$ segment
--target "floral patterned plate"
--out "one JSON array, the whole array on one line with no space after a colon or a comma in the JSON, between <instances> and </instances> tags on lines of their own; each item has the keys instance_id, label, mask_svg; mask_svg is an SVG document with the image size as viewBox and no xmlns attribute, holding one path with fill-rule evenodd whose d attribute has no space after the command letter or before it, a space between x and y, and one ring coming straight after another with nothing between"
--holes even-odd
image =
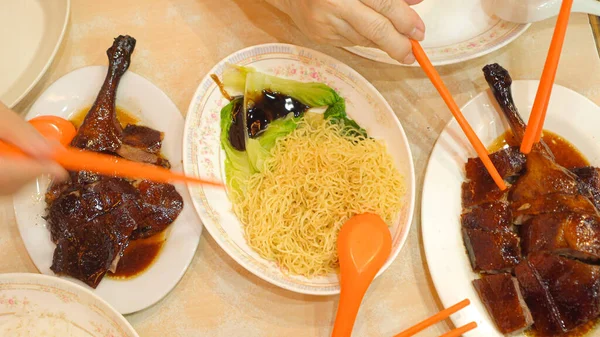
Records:
<instances>
[{"instance_id":1,"label":"floral patterned plate","mask_svg":"<svg viewBox=\"0 0 600 337\"><path fill-rule=\"evenodd\" d=\"M234 53L217 64L201 82L190 104L186 119L183 148L184 170L186 174L224 181L223 165L224 157L219 139L220 129L219 117L221 108L228 103L222 96L217 86L210 78L210 74L221 75L226 63L251 66L260 71L296 80L324 82L336 90L346 101L348 115L359 123L371 136L384 140L403 177L406 190L399 220L391 229L393 241L392 254L379 274L388 268L403 246L412 221L415 198L415 183L413 163L408 140L394 112L379 92L357 72L333 58L312 50L287 44L266 44L248 48ZM331 295L339 292L339 282L336 274L309 279L283 273L275 264L260 257L248 246L244 238L242 225L235 215L225 189L197 186L188 186L194 205L206 228L221 247L236 261L252 273L273 284L295 292L318 295Z\"/></svg>"},{"instance_id":2,"label":"floral patterned plate","mask_svg":"<svg viewBox=\"0 0 600 337\"><path fill-rule=\"evenodd\" d=\"M4 328L15 316L27 311L41 313L46 317L61 320L71 326L77 336L104 337L138 337L138 335L126 319L122 316L106 302L89 290L72 282L55 277L38 274L0 274L0 334ZM56 336L50 330L40 336Z\"/></svg>"},{"instance_id":3,"label":"floral patterned plate","mask_svg":"<svg viewBox=\"0 0 600 337\"><path fill-rule=\"evenodd\" d=\"M501 0L427 0L413 7L421 17L426 24L426 38L421 44L434 66L447 65L462 62L488 54L508 44L525 32L531 24L526 25L507 22L499 19L492 12L493 1L503 1ZM381 50L374 48L356 46L345 48L351 52L363 57L379 62L400 65L400 63L394 60ZM412 66L419 66L415 62Z\"/></svg>"}]
</instances>

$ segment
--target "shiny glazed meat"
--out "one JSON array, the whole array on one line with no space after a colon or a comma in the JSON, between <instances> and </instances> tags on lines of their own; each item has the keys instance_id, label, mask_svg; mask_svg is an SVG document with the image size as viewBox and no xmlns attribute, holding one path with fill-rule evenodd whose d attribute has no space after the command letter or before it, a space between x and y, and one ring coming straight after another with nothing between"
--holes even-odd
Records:
<instances>
[{"instance_id":1,"label":"shiny glazed meat","mask_svg":"<svg viewBox=\"0 0 600 337\"><path fill-rule=\"evenodd\" d=\"M490 156L509 188L506 192L499 191L477 158L470 158L465 166L466 179L462 187L462 209L461 224L464 242L474 271L482 273L482 278L474 281L474 286L501 333L513 333L531 325L528 311L533 319L533 329L537 336L561 336L600 317L600 266L594 265L600 262L600 214L597 207L600 203L600 169L588 166L569 170L557 163L556 157L542 139L526 157L515 147L504 148ZM483 68L486 80L508 123L516 140L521 143L526 127L512 99L511 87L512 81L507 71L496 63Z\"/></svg>"},{"instance_id":2,"label":"shiny glazed meat","mask_svg":"<svg viewBox=\"0 0 600 337\"><path fill-rule=\"evenodd\" d=\"M152 236L165 230L178 216L183 208L183 199L172 185L101 176L92 172L71 172L69 181L51 185L46 194L47 212L46 217L52 240L56 245L51 268L55 273L72 276L95 288L109 270L114 272L124 251L130 240ZM161 132L142 126L129 125L122 129L116 114L116 95L120 79L128 69L136 41L130 36L118 36L108 51L109 64L107 76L95 101L70 145L87 150L107 153L133 160L169 167L168 161L160 156L163 136Z\"/></svg>"}]
</instances>

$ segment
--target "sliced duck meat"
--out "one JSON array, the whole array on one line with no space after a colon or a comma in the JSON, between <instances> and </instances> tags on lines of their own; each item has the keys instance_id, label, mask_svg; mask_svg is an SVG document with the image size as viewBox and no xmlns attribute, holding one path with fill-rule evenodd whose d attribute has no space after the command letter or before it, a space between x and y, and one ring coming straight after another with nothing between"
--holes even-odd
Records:
<instances>
[{"instance_id":1,"label":"sliced duck meat","mask_svg":"<svg viewBox=\"0 0 600 337\"><path fill-rule=\"evenodd\" d=\"M490 159L493 163L501 177L505 179L520 174L525 167L526 159L524 154L520 152L519 147L507 147L490 154ZM493 181L483 163L479 157L469 158L465 166L467 180L475 181L482 180L491 180Z\"/></svg>"},{"instance_id":2,"label":"sliced duck meat","mask_svg":"<svg viewBox=\"0 0 600 337\"><path fill-rule=\"evenodd\" d=\"M161 232L166 228L178 217L184 206L182 198L173 185L149 182L144 180L140 182L137 188L141 196L141 208L144 215L144 225L136 229L131 238L134 239L149 237Z\"/></svg>"},{"instance_id":3,"label":"sliced duck meat","mask_svg":"<svg viewBox=\"0 0 600 337\"><path fill-rule=\"evenodd\" d=\"M487 231L479 229L471 229L463 227L462 232L464 242L468 252L473 270L477 272L488 273L496 273L510 271L521 262L521 250L518 236L514 232L491 231Z\"/></svg>"},{"instance_id":4,"label":"sliced duck meat","mask_svg":"<svg viewBox=\"0 0 600 337\"><path fill-rule=\"evenodd\" d=\"M522 297L520 288L516 278L508 273L503 273L494 275L485 275L480 279L474 280L473 284L489 314L494 321L499 331L504 334L517 333L528 328L533 324L533 320L530 311Z\"/></svg>"},{"instance_id":5,"label":"sliced duck meat","mask_svg":"<svg viewBox=\"0 0 600 337\"><path fill-rule=\"evenodd\" d=\"M484 203L473 207L461 215L461 223L464 228L485 230L490 231L511 231L513 226L512 212L507 201L494 201L492 202Z\"/></svg>"},{"instance_id":6,"label":"sliced duck meat","mask_svg":"<svg viewBox=\"0 0 600 337\"><path fill-rule=\"evenodd\" d=\"M533 253L515 268L515 273L521 287L524 299L530 310L534 320L534 328L545 336L555 336L569 331L596 318L600 315L600 267L587 264L560 256L547 253Z\"/></svg>"},{"instance_id":7,"label":"sliced duck meat","mask_svg":"<svg viewBox=\"0 0 600 337\"><path fill-rule=\"evenodd\" d=\"M586 167L577 168L570 170L576 174L579 179L580 187L582 193L591 195L591 199L595 206L600 209L600 169L595 167L588 166Z\"/></svg>"},{"instance_id":8,"label":"sliced duck meat","mask_svg":"<svg viewBox=\"0 0 600 337\"><path fill-rule=\"evenodd\" d=\"M568 212L560 213L544 214L536 217L524 224L520 230L523 254L527 255L536 252L540 252L547 251L590 262L600 262L600 217L593 215Z\"/></svg>"},{"instance_id":9,"label":"sliced duck meat","mask_svg":"<svg viewBox=\"0 0 600 337\"><path fill-rule=\"evenodd\" d=\"M143 150L148 153L159 154L162 146L162 142L164 137L163 133L148 127L139 125L128 124L123 131L123 143L136 148Z\"/></svg>"},{"instance_id":10,"label":"sliced duck meat","mask_svg":"<svg viewBox=\"0 0 600 337\"><path fill-rule=\"evenodd\" d=\"M574 212L592 215L600 215L597 209L587 197L577 194L552 193L554 194L548 194L524 203L512 203L515 224L520 224L530 219L531 217L543 214L562 212Z\"/></svg>"}]
</instances>

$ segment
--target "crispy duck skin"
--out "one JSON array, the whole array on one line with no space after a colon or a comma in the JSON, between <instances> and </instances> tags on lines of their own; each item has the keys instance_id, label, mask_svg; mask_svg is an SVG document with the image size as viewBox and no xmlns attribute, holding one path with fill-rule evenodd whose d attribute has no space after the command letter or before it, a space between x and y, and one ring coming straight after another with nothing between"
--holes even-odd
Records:
<instances>
[{"instance_id":1,"label":"crispy duck skin","mask_svg":"<svg viewBox=\"0 0 600 337\"><path fill-rule=\"evenodd\" d=\"M129 36L119 36L114 41L113 45L107 51L109 61L108 72L104 82L94 103L84 120L76 135L72 141L71 145L75 147L98 152L116 152L121 146L121 139L123 135L123 131L116 115L116 100L117 88L122 77L129 67L132 54L136 44L136 40Z\"/></svg>"},{"instance_id":2,"label":"crispy duck skin","mask_svg":"<svg viewBox=\"0 0 600 337\"><path fill-rule=\"evenodd\" d=\"M591 194L591 199L594 204L596 208L600 209L600 169L595 167L588 166L586 167L575 168L570 171L576 174L579 179L580 187L580 191L585 194Z\"/></svg>"},{"instance_id":3,"label":"crispy duck skin","mask_svg":"<svg viewBox=\"0 0 600 337\"><path fill-rule=\"evenodd\" d=\"M484 76L496 100L507 119L516 139L521 143L525 133L526 125L521 117L515 104L512 95L511 87L512 85L512 79L508 71L498 64L488 64L483 69ZM533 145L533 149L546 155L552 160L554 160L554 156L547 145L542 139L541 141Z\"/></svg>"},{"instance_id":4,"label":"crispy duck skin","mask_svg":"<svg viewBox=\"0 0 600 337\"><path fill-rule=\"evenodd\" d=\"M502 231L504 232L512 230L512 211L507 202L503 201L496 201L492 202L484 203L473 207L461 215L461 221L463 228L487 230L488 231Z\"/></svg>"},{"instance_id":5,"label":"crispy duck skin","mask_svg":"<svg viewBox=\"0 0 600 337\"><path fill-rule=\"evenodd\" d=\"M595 215L583 214L570 212L539 215L533 218L523 225L520 229L523 253L526 255L536 252L546 251L590 262L600 262L600 217Z\"/></svg>"},{"instance_id":6,"label":"crispy duck skin","mask_svg":"<svg viewBox=\"0 0 600 337\"><path fill-rule=\"evenodd\" d=\"M545 336L553 336L570 331L578 326L596 318L600 315L600 267L584 263L556 255L545 253L534 253L515 268L515 273L521 287L523 296L533 316L535 329Z\"/></svg>"},{"instance_id":7,"label":"crispy duck skin","mask_svg":"<svg viewBox=\"0 0 600 337\"><path fill-rule=\"evenodd\" d=\"M514 217L515 224L521 224L527 221L531 218L538 215L561 212L576 212L578 213L599 216L598 210L590 200L584 196L577 194L551 193L522 204L518 203L513 203L511 206Z\"/></svg>"},{"instance_id":8,"label":"crispy duck skin","mask_svg":"<svg viewBox=\"0 0 600 337\"><path fill-rule=\"evenodd\" d=\"M517 235L513 232L489 231L478 229L471 229L463 227L462 232L463 239L468 252L473 270L477 272L488 273L492 274L495 273L506 272L511 270L521 262L521 256L520 241Z\"/></svg>"},{"instance_id":9,"label":"crispy duck skin","mask_svg":"<svg viewBox=\"0 0 600 337\"><path fill-rule=\"evenodd\" d=\"M183 208L183 199L172 185L101 176L92 172L70 172L70 180L52 185L46 193L47 211L46 217L52 240L56 245L51 268L55 273L74 277L95 288L108 271L115 271L125 248L132 239L149 237L162 231L176 219ZM130 160L145 161L170 168L169 162L160 156L163 134L150 128L131 125L122 130L116 114L115 99L119 80L128 67L136 40L128 36L119 36L108 51L110 65L105 81L92 108L86 116L71 145L89 150L123 156ZM141 155L152 160L142 160Z\"/></svg>"},{"instance_id":10,"label":"crispy duck skin","mask_svg":"<svg viewBox=\"0 0 600 337\"><path fill-rule=\"evenodd\" d=\"M503 273L494 275L485 275L480 279L473 280L473 284L489 314L493 319L501 333L505 334L514 333L525 330L533 324L533 320L530 312L522 297L520 288L516 279L509 273Z\"/></svg>"},{"instance_id":11,"label":"crispy duck skin","mask_svg":"<svg viewBox=\"0 0 600 337\"><path fill-rule=\"evenodd\" d=\"M502 199L506 193L498 188L480 159L478 158L469 158L465 167L467 181L462 184L462 201L463 207L467 208L479 204ZM520 173L525 166L525 156L515 147L510 147L490 154L490 159L497 169L502 178L506 180Z\"/></svg>"}]
</instances>

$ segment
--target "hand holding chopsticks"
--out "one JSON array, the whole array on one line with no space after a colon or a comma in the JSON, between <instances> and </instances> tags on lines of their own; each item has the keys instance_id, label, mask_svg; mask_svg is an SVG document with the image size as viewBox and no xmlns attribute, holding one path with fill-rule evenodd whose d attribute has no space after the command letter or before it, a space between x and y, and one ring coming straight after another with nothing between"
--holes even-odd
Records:
<instances>
[{"instance_id":1,"label":"hand holding chopsticks","mask_svg":"<svg viewBox=\"0 0 600 337\"><path fill-rule=\"evenodd\" d=\"M464 308L470 304L470 300L466 299L448 308L441 311L433 316L398 334L393 337L410 337L430 326L443 320L447 318L451 315ZM455 329L439 337L457 337L477 327L477 325L475 322L471 322L463 326Z\"/></svg>"},{"instance_id":2,"label":"hand holding chopsticks","mask_svg":"<svg viewBox=\"0 0 600 337\"><path fill-rule=\"evenodd\" d=\"M527 154L531 151L533 144L540 141L543 128L543 124L548 106L551 93L562 49L573 2L573 0L563 0L548 53L546 61L528 123L520 149L523 153Z\"/></svg>"},{"instance_id":3,"label":"hand holding chopsticks","mask_svg":"<svg viewBox=\"0 0 600 337\"><path fill-rule=\"evenodd\" d=\"M462 114L458 106L452 97L449 91L443 82L440 76L431 63L420 44L416 40L411 40L414 56L431 81L438 91L457 121L470 142L475 149L479 157L496 184L502 191L507 188L505 183L492 162L490 158L487 150Z\"/></svg>"}]
</instances>

